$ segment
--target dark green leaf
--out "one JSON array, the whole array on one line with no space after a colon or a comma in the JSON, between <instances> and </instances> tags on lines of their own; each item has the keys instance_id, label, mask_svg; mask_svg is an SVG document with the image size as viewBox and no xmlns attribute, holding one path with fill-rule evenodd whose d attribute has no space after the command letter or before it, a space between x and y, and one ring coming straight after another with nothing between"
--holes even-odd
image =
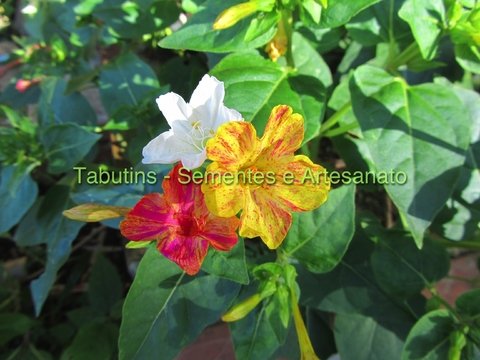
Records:
<instances>
[{"instance_id":1,"label":"dark green leaf","mask_svg":"<svg viewBox=\"0 0 480 360\"><path fill-rule=\"evenodd\" d=\"M462 168L459 180L455 186L454 191L452 196L437 217L432 227L436 232L449 239L455 241L472 239L477 228L477 225L480 220L480 200L478 196L478 189L480 187L480 97L477 93L464 89L458 86L452 87L463 103L465 108L470 115L473 125L471 133L470 145L467 152L467 158ZM446 82L444 86L451 86L450 82Z\"/></svg>"},{"instance_id":2,"label":"dark green leaf","mask_svg":"<svg viewBox=\"0 0 480 360\"><path fill-rule=\"evenodd\" d=\"M436 360L447 359L450 346L450 334L454 329L454 321L448 311L443 309L428 313L421 318L415 325L409 333L402 355L402 360Z\"/></svg>"},{"instance_id":3,"label":"dark green leaf","mask_svg":"<svg viewBox=\"0 0 480 360\"><path fill-rule=\"evenodd\" d=\"M125 301L119 342L120 354L120 359L137 359L152 358L173 359L180 351L184 347L195 339L205 327L218 320L223 313L228 309L239 290L238 284L209 275L201 274L194 278L188 277L177 265L163 257L153 246L146 253L139 266L133 283Z\"/></svg>"},{"instance_id":4,"label":"dark green leaf","mask_svg":"<svg viewBox=\"0 0 480 360\"><path fill-rule=\"evenodd\" d=\"M45 150L48 161L48 168L49 172L56 174L72 170L77 163L82 160L96 142L100 139L100 135L92 133L77 125L72 123L53 125L42 129L40 137Z\"/></svg>"},{"instance_id":5,"label":"dark green leaf","mask_svg":"<svg viewBox=\"0 0 480 360\"><path fill-rule=\"evenodd\" d=\"M354 204L355 190L355 186L352 185L348 186L343 186L330 192L327 202L319 208L311 212L299 213L294 213L293 218L293 223L281 248L289 255L296 258L311 271L316 272L327 272L333 269L339 262L345 253L353 236L355 228L355 208Z\"/></svg>"},{"instance_id":6,"label":"dark green leaf","mask_svg":"<svg viewBox=\"0 0 480 360\"><path fill-rule=\"evenodd\" d=\"M69 257L72 243L76 237L80 229L85 224L78 222L69 220L61 215L65 209L72 207L73 203L69 199L69 187L58 185L51 188L43 198L39 198L21 222L15 234L15 240L19 246L31 246L45 243L47 246L47 258L45 270L41 276L32 282L30 286L35 307L36 314L39 314L46 299L49 291L55 281L57 272Z\"/></svg>"},{"instance_id":7,"label":"dark green leaf","mask_svg":"<svg viewBox=\"0 0 480 360\"><path fill-rule=\"evenodd\" d=\"M155 96L159 94L159 85L157 77L151 68L144 62L132 53L126 53L119 57L113 62L101 69L99 80L99 85L102 102L109 115L112 117L120 109L134 107L146 100L153 101Z\"/></svg>"},{"instance_id":8,"label":"dark green leaf","mask_svg":"<svg viewBox=\"0 0 480 360\"><path fill-rule=\"evenodd\" d=\"M0 313L0 346L3 346L11 340L18 336L24 335L34 324L34 321L27 316L23 314L19 313Z\"/></svg>"},{"instance_id":9,"label":"dark green leaf","mask_svg":"<svg viewBox=\"0 0 480 360\"><path fill-rule=\"evenodd\" d=\"M371 318L358 314L337 314L335 318L334 330L335 334L335 341L337 345L339 354L342 360L358 360L387 359L391 360L398 359L404 344L404 339L393 331L383 326Z\"/></svg>"},{"instance_id":10,"label":"dark green leaf","mask_svg":"<svg viewBox=\"0 0 480 360\"><path fill-rule=\"evenodd\" d=\"M394 172L403 172L407 175L406 184L386 184L385 188L405 220L418 246L422 247L423 233L450 196L453 190L452 184L456 182L460 173L460 168L464 162L470 135L471 122L461 102L452 90L436 84L425 84L417 86L408 86L403 79L391 76L383 70L367 65L357 69L350 84L354 113L361 127L364 138L377 171Z\"/></svg>"},{"instance_id":11,"label":"dark green leaf","mask_svg":"<svg viewBox=\"0 0 480 360\"><path fill-rule=\"evenodd\" d=\"M237 245L230 251L226 252L218 251L211 247L210 248L202 266L203 270L213 275L234 281L241 284L249 284L249 278L246 264L244 244L243 238L239 238Z\"/></svg>"},{"instance_id":12,"label":"dark green leaf","mask_svg":"<svg viewBox=\"0 0 480 360\"><path fill-rule=\"evenodd\" d=\"M17 224L25 213L27 212L34 202L37 196L38 190L37 184L32 179L29 173L25 167L19 165L15 166L9 166L0 168L0 202L4 208L4 211L0 212L0 233L7 231L13 226Z\"/></svg>"},{"instance_id":13,"label":"dark green leaf","mask_svg":"<svg viewBox=\"0 0 480 360\"><path fill-rule=\"evenodd\" d=\"M265 300L245 318L239 321L231 323L230 327L234 344L236 357L239 359L260 360L269 359L281 344L279 343L272 323L268 320L266 310L269 303Z\"/></svg>"},{"instance_id":14,"label":"dark green leaf","mask_svg":"<svg viewBox=\"0 0 480 360\"><path fill-rule=\"evenodd\" d=\"M80 328L71 345L64 352L61 357L61 360L89 360L94 358L97 359L114 359L113 355L115 354L118 334L118 330L113 324L103 324L91 323Z\"/></svg>"},{"instance_id":15,"label":"dark green leaf","mask_svg":"<svg viewBox=\"0 0 480 360\"><path fill-rule=\"evenodd\" d=\"M66 95L65 93L67 85L66 81L60 78L49 78L41 82L42 94L39 101L39 116L41 125L46 126L56 124L74 123L80 125L96 125L96 114L86 99L80 93L76 92Z\"/></svg>"},{"instance_id":16,"label":"dark green leaf","mask_svg":"<svg viewBox=\"0 0 480 360\"><path fill-rule=\"evenodd\" d=\"M447 275L450 262L448 254L444 248L426 240L421 251L417 248L411 238L401 231L389 230L375 230L369 235L377 238L377 245L372 255L371 263L376 279L381 287L388 293L398 298L407 298L413 295L418 294L425 288Z\"/></svg>"},{"instance_id":17,"label":"dark green leaf","mask_svg":"<svg viewBox=\"0 0 480 360\"><path fill-rule=\"evenodd\" d=\"M122 298L122 282L118 274L118 270L104 256L99 255L92 269L88 284L88 294L91 306L96 310L107 315L113 306Z\"/></svg>"}]
</instances>

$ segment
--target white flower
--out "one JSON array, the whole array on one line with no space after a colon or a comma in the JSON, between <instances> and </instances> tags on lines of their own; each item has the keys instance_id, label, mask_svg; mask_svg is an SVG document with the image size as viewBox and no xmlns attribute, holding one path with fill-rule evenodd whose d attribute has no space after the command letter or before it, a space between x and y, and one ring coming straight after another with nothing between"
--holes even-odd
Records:
<instances>
[{"instance_id":1,"label":"white flower","mask_svg":"<svg viewBox=\"0 0 480 360\"><path fill-rule=\"evenodd\" d=\"M158 106L172 129L162 133L148 143L143 150L143 163L148 164L158 163L165 164L181 161L184 167L188 169L193 169L201 166L206 159L205 147L207 140L215 135L217 128L224 123L231 121L242 121L242 115L235 110L225 107L223 103L225 93L223 82L218 81L215 77L205 75L195 89L188 104L177 94L171 92L161 96L157 100Z\"/></svg>"}]
</instances>

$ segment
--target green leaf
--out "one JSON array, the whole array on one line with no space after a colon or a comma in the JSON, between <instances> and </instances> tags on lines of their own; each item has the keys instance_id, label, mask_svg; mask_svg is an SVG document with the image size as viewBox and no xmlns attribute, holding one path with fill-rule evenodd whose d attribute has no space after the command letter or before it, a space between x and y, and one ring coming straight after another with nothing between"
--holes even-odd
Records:
<instances>
[{"instance_id":1,"label":"green leaf","mask_svg":"<svg viewBox=\"0 0 480 360\"><path fill-rule=\"evenodd\" d=\"M446 12L443 0L406 0L399 12L399 16L409 24L416 41L420 48L423 58L427 60L432 60L436 55L440 38L446 23Z\"/></svg>"},{"instance_id":2,"label":"green leaf","mask_svg":"<svg viewBox=\"0 0 480 360\"><path fill-rule=\"evenodd\" d=\"M34 321L27 316L21 313L0 313L0 346L4 346L6 344L11 340L19 336L23 335L34 325Z\"/></svg>"},{"instance_id":3,"label":"green leaf","mask_svg":"<svg viewBox=\"0 0 480 360\"><path fill-rule=\"evenodd\" d=\"M281 20L281 13L278 11L271 11L273 12L265 13L261 12L257 14L257 15L251 22L249 26L245 35L245 42L250 42L263 35L267 32L276 27L277 23Z\"/></svg>"},{"instance_id":4,"label":"green leaf","mask_svg":"<svg viewBox=\"0 0 480 360\"><path fill-rule=\"evenodd\" d=\"M434 243L425 241L424 246L421 251L417 248L411 238L402 231L389 230L389 231L376 229L371 236L376 237L377 245L372 255L371 264L376 279L380 286L388 293L398 298L406 298L420 293L423 289L446 276L448 273L450 262L449 255L443 247Z\"/></svg>"},{"instance_id":5,"label":"green leaf","mask_svg":"<svg viewBox=\"0 0 480 360\"><path fill-rule=\"evenodd\" d=\"M438 215L432 227L434 231L446 238L456 241L469 240L473 238L474 234L477 230L480 219L480 199L478 195L478 190L480 187L480 96L475 92L454 85L453 88L458 96L462 101L464 105L464 109L467 109L474 127L471 132L470 145L467 152L467 158L461 170L460 178L455 186L452 197L448 200L446 205ZM449 81L441 84L447 86L453 86Z\"/></svg>"},{"instance_id":6,"label":"green leaf","mask_svg":"<svg viewBox=\"0 0 480 360\"><path fill-rule=\"evenodd\" d=\"M476 318L479 325L480 325L480 317L479 319L480 311L480 289L476 289L465 293L458 297L456 301L456 308L460 315L470 318Z\"/></svg>"},{"instance_id":7,"label":"green leaf","mask_svg":"<svg viewBox=\"0 0 480 360\"><path fill-rule=\"evenodd\" d=\"M226 252L216 250L211 246L202 266L203 270L210 274L240 283L246 285L249 283L249 279L245 256L245 247L243 238L239 238L238 242L234 248L230 251Z\"/></svg>"},{"instance_id":8,"label":"green leaf","mask_svg":"<svg viewBox=\"0 0 480 360\"><path fill-rule=\"evenodd\" d=\"M477 47L471 46L465 44L455 45L455 54L457 62L466 70L480 75L480 52Z\"/></svg>"},{"instance_id":9,"label":"green leaf","mask_svg":"<svg viewBox=\"0 0 480 360\"><path fill-rule=\"evenodd\" d=\"M187 24L169 36L160 41L159 46L171 49L184 49L219 53L237 51L257 48L265 44L273 38L276 32L276 27L271 27L261 35L249 41L245 41L251 18L249 16L232 27L224 30L213 30L213 24L218 15L224 10L243 1L233 0L226 0L220 2L216 0L209 0L203 5L204 9L194 15L188 20Z\"/></svg>"},{"instance_id":10,"label":"green leaf","mask_svg":"<svg viewBox=\"0 0 480 360\"><path fill-rule=\"evenodd\" d=\"M0 168L0 202L4 208L4 211L0 212L0 233L5 232L18 223L25 213L27 212L34 202L38 193L38 189L37 185L32 179L29 173L25 167L17 165L13 165Z\"/></svg>"},{"instance_id":11,"label":"green leaf","mask_svg":"<svg viewBox=\"0 0 480 360\"><path fill-rule=\"evenodd\" d=\"M364 9L380 1L381 0L358 0L354 1L348 0L330 0L327 8L322 10L321 18L320 23L320 27L325 28L333 28L338 27L348 22L351 18Z\"/></svg>"},{"instance_id":12,"label":"green leaf","mask_svg":"<svg viewBox=\"0 0 480 360\"><path fill-rule=\"evenodd\" d=\"M382 359L397 359L402 350L404 343L403 339L395 332L380 324L373 319L359 314L337 314L335 317L334 331L335 335L335 342L337 346L339 354L342 360L359 360Z\"/></svg>"},{"instance_id":13,"label":"green leaf","mask_svg":"<svg viewBox=\"0 0 480 360\"><path fill-rule=\"evenodd\" d=\"M102 1L93 9L93 15L97 18L101 20L108 29L109 33L116 37L127 39L141 38L142 35L152 33L166 27L177 20L179 15L179 9L177 5L174 1L145 1L141 2L110 0Z\"/></svg>"},{"instance_id":14,"label":"green leaf","mask_svg":"<svg viewBox=\"0 0 480 360\"><path fill-rule=\"evenodd\" d=\"M403 20L399 18L398 13L399 9L403 3L403 0L390 0L386 1L382 1L368 8L361 12L345 25L349 34L354 41L366 46L372 46L381 43L395 43L407 47L412 40L410 28Z\"/></svg>"},{"instance_id":15,"label":"green leaf","mask_svg":"<svg viewBox=\"0 0 480 360\"><path fill-rule=\"evenodd\" d=\"M119 276L116 267L112 265L112 263L102 255L99 255L96 260L95 264L92 269L88 284L88 295L91 306L96 310L107 315L113 306L122 298L122 287L123 289L122 281Z\"/></svg>"},{"instance_id":16,"label":"green leaf","mask_svg":"<svg viewBox=\"0 0 480 360\"><path fill-rule=\"evenodd\" d=\"M410 332L406 341L402 354L402 360L434 360L447 359L450 346L450 334L454 329L454 321L448 310L443 309L427 313L417 322Z\"/></svg>"},{"instance_id":17,"label":"green leaf","mask_svg":"<svg viewBox=\"0 0 480 360\"><path fill-rule=\"evenodd\" d=\"M317 136L321 119L325 110L324 101L326 95L321 82L310 76L301 75L288 77L288 73L277 64L263 58L252 52L228 55L212 69L211 74L225 83L225 104L237 110L243 115L245 120L250 121L255 125L258 135L262 134L271 111L276 105L283 104L291 106L294 111L304 116L305 122L305 142Z\"/></svg>"},{"instance_id":18,"label":"green leaf","mask_svg":"<svg viewBox=\"0 0 480 360\"><path fill-rule=\"evenodd\" d=\"M55 281L57 272L69 257L72 243L75 239L80 229L85 224L69 220L62 216L63 210L72 206L72 202L69 199L69 187L57 185L50 188L45 197L39 198L23 219L20 224L15 234L15 241L20 246L32 246L46 243L47 247L47 258L45 270L41 276L33 281L30 285L36 314L39 314L46 299L49 291Z\"/></svg>"},{"instance_id":19,"label":"green leaf","mask_svg":"<svg viewBox=\"0 0 480 360\"><path fill-rule=\"evenodd\" d=\"M266 310L269 304L268 300L264 301L245 318L236 322L230 323L230 328L232 335L235 350L236 358L241 359L257 360L269 359L281 344L278 341L273 324L268 319Z\"/></svg>"},{"instance_id":20,"label":"green leaf","mask_svg":"<svg viewBox=\"0 0 480 360\"><path fill-rule=\"evenodd\" d=\"M151 67L144 62L133 53L126 53L115 59L115 61L102 68L100 72L99 81L100 94L103 105L110 116L113 117L121 109L136 107L146 99L153 98L159 94L159 85L157 77Z\"/></svg>"},{"instance_id":21,"label":"green leaf","mask_svg":"<svg viewBox=\"0 0 480 360\"><path fill-rule=\"evenodd\" d=\"M87 155L94 144L100 139L101 135L92 133L77 125L72 123L53 125L42 129L40 136L40 140L44 147L46 155L45 155L48 160L48 169L50 173L58 174L70 170Z\"/></svg>"},{"instance_id":22,"label":"green leaf","mask_svg":"<svg viewBox=\"0 0 480 360\"><path fill-rule=\"evenodd\" d=\"M465 111L462 103L451 89L435 84L425 84L417 86L408 86L403 79L390 76L386 71L366 65L356 70L350 84L354 113L361 127L364 138L377 171L384 171L388 173L392 171L406 173L407 179L405 184L386 184L385 187L391 198L400 211L402 218L409 228L418 246L421 247L425 230L453 192L452 184L457 181L469 141L471 122Z\"/></svg>"},{"instance_id":23,"label":"green leaf","mask_svg":"<svg viewBox=\"0 0 480 360\"><path fill-rule=\"evenodd\" d=\"M293 223L282 246L283 251L287 254L296 258L312 272L327 272L333 269L337 265L344 255L353 236L355 228L355 207L354 203L355 193L355 186L351 185L341 187L331 191L326 203L316 210L309 212L293 214Z\"/></svg>"},{"instance_id":24,"label":"green leaf","mask_svg":"<svg viewBox=\"0 0 480 360\"><path fill-rule=\"evenodd\" d=\"M396 298L383 291L375 279L370 262L371 255L375 246L365 235L363 230L358 229L347 253L336 268L329 273L321 274L314 274L301 267L296 268L299 274L298 279L301 291L301 304L320 310L337 314L353 315L358 314L372 319L386 331L393 333L402 341L406 338L409 331L419 314L423 313L425 304L423 297L419 296L409 301L401 302ZM375 352L377 348L382 350L384 346L381 339L374 338L368 348ZM365 360L371 359L367 356Z\"/></svg>"},{"instance_id":25,"label":"green leaf","mask_svg":"<svg viewBox=\"0 0 480 360\"><path fill-rule=\"evenodd\" d=\"M60 78L47 78L41 82L42 93L39 102L39 117L41 126L46 126L56 124L74 123L78 125L95 125L97 121L96 115L93 109L88 102L80 93L76 92L66 95L67 82Z\"/></svg>"},{"instance_id":26,"label":"green leaf","mask_svg":"<svg viewBox=\"0 0 480 360\"><path fill-rule=\"evenodd\" d=\"M144 256L139 266L133 283L124 304L119 343L120 353L119 359L141 359L150 358L173 359L180 351L184 347L197 338L203 328L217 321L224 312L228 309L239 290L240 285L209 275L201 274L194 278L188 277L177 265L163 257L155 247L151 247Z\"/></svg>"},{"instance_id":27,"label":"green leaf","mask_svg":"<svg viewBox=\"0 0 480 360\"><path fill-rule=\"evenodd\" d=\"M326 89L333 83L332 76L329 68L323 59L308 41L298 32L294 32L292 38L292 52L296 69L298 74L312 76L320 80L320 81Z\"/></svg>"},{"instance_id":28,"label":"green leaf","mask_svg":"<svg viewBox=\"0 0 480 360\"><path fill-rule=\"evenodd\" d=\"M118 329L112 324L104 323L106 324L91 323L80 328L74 339L72 344L65 350L61 357L61 360L88 360L93 358L102 359L112 359L116 351L116 346L118 334Z\"/></svg>"}]
</instances>

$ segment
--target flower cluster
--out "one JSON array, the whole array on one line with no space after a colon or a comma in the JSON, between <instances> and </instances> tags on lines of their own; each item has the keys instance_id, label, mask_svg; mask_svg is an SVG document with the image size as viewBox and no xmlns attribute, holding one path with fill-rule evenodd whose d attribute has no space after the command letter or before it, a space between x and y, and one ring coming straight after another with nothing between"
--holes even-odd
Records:
<instances>
[{"instance_id":1,"label":"flower cluster","mask_svg":"<svg viewBox=\"0 0 480 360\"><path fill-rule=\"evenodd\" d=\"M292 213L312 210L326 201L329 190L328 181L306 183L301 180L306 171L321 172L325 170L305 156L293 154L301 147L304 134L304 121L301 115L295 114L289 106L279 104L272 111L263 134L259 139L253 124L242 120L241 114L235 110L225 107L223 103L225 92L223 83L205 74L188 103L175 93L169 93L158 98L157 103L171 128L148 143L143 150L143 163L176 164L162 183L163 193L146 194L125 216L120 225L121 233L130 240L139 244L147 244L155 240L158 250L165 256L179 265L186 273L193 275L199 271L210 246L221 251L230 251L237 243L237 229L240 236L248 238L258 237L271 249L277 249L285 238L292 223ZM185 183L181 178L191 178L193 170L200 167L207 173L230 174L247 173L257 175L273 174L278 180L269 182L224 182L221 175L217 181L199 183L195 181ZM94 215L91 208L78 209L68 214L82 218L88 212L90 218L97 218L101 214L116 214L124 212L104 206L95 208ZM287 183L281 180L290 174L293 178ZM201 167L207 159L208 165Z\"/></svg>"}]
</instances>

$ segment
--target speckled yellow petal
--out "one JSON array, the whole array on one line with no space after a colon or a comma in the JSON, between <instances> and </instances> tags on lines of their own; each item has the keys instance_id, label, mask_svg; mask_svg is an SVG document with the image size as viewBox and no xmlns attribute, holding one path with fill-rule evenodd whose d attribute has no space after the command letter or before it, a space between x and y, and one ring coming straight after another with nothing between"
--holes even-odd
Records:
<instances>
[{"instance_id":1,"label":"speckled yellow petal","mask_svg":"<svg viewBox=\"0 0 480 360\"><path fill-rule=\"evenodd\" d=\"M283 241L292 223L292 218L289 212L281 208L277 202L262 188L258 188L252 191L245 190L245 205L240 219L241 223L239 232L240 236L251 238L259 236L266 245L271 249L276 249Z\"/></svg>"},{"instance_id":2,"label":"speckled yellow petal","mask_svg":"<svg viewBox=\"0 0 480 360\"><path fill-rule=\"evenodd\" d=\"M230 185L225 180L224 176L228 171L220 167L219 163L212 163L207 167L201 189L204 194L205 202L209 211L213 214L220 217L229 217L234 216L244 207L244 190L242 186L234 183Z\"/></svg>"},{"instance_id":3,"label":"speckled yellow petal","mask_svg":"<svg viewBox=\"0 0 480 360\"><path fill-rule=\"evenodd\" d=\"M227 170L237 170L254 159L258 153L259 143L256 135L256 131L251 123L240 121L233 121L222 125L218 129L214 137L207 142L206 149L208 159L219 163Z\"/></svg>"},{"instance_id":4,"label":"speckled yellow petal","mask_svg":"<svg viewBox=\"0 0 480 360\"><path fill-rule=\"evenodd\" d=\"M290 211L307 211L315 209L324 203L327 199L330 188L330 182L326 181L326 170L319 165L313 163L308 157L301 155L289 157L284 158L272 167L277 176L277 180L275 184L269 187L269 194L282 207Z\"/></svg>"},{"instance_id":5,"label":"speckled yellow petal","mask_svg":"<svg viewBox=\"0 0 480 360\"><path fill-rule=\"evenodd\" d=\"M291 107L284 105L279 105L274 108L271 113L266 126L263 137L261 139L262 156L266 156L272 160L285 155L292 155L301 145L304 135L304 118L299 114L293 114Z\"/></svg>"}]
</instances>

